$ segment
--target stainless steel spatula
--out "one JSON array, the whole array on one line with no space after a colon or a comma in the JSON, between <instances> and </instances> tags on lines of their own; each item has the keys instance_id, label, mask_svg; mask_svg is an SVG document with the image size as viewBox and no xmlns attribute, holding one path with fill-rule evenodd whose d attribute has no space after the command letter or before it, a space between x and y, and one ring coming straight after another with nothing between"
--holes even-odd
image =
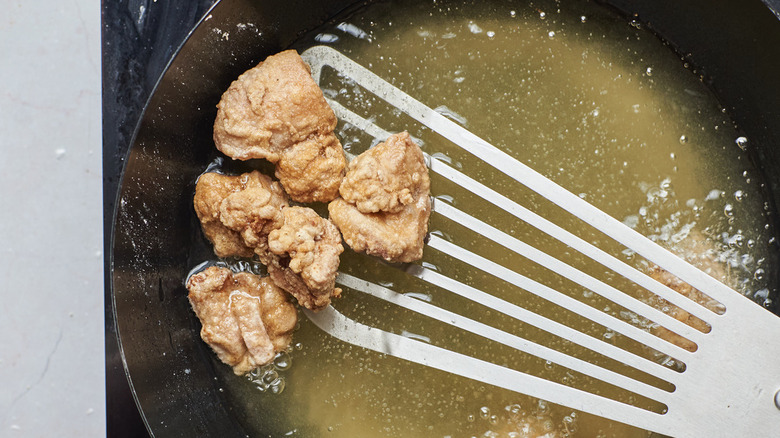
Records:
<instances>
[{"instance_id":1,"label":"stainless steel spatula","mask_svg":"<svg viewBox=\"0 0 780 438\"><path fill-rule=\"evenodd\" d=\"M324 68L332 69L482 161L540 195L636 253L722 304L725 312L715 312L682 295L622 261L434 157L429 157L430 171L454 183L556 239L630 281L707 323L712 328L706 334L676 319L657 308L587 274L442 201L435 199L433 212L458 223L626 309L697 344L693 353L659 336L485 258L439 236L429 235L428 246L555 304L664 355L675 358L682 366L673 368L585 333L576 326L569 326L496 297L484 291L420 265L407 265L407 274L623 364L666 383L655 384L529 340L403 294L342 272L337 280L341 285L370 295L490 340L532 355L662 404L661 413L523 372L354 321L330 307L318 313L307 312L308 317L323 330L342 341L627 424L671 436L688 437L742 436L759 437L780 436L780 319L751 301L577 196L408 95L332 48L317 45L302 54L318 84ZM334 99L328 99L338 118L382 141L390 134L373 123L370 114L359 115Z\"/></svg>"}]
</instances>

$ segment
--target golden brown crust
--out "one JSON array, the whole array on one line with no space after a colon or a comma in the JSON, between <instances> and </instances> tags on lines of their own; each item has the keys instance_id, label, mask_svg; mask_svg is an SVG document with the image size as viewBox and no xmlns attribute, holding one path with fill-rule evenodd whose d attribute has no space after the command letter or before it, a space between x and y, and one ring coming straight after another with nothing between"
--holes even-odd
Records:
<instances>
[{"instance_id":1,"label":"golden brown crust","mask_svg":"<svg viewBox=\"0 0 780 438\"><path fill-rule=\"evenodd\" d=\"M297 312L293 304L288 301L283 291L273 284L269 279L246 273L232 273L229 269L212 266L190 277L187 282L188 298L192 307L202 324L201 337L215 352L221 361L231 366L237 375L245 374L255 368L271 361L277 352L282 351L288 347L292 338L292 332L297 322Z\"/></svg>"},{"instance_id":2,"label":"golden brown crust","mask_svg":"<svg viewBox=\"0 0 780 438\"><path fill-rule=\"evenodd\" d=\"M428 171L421 151L406 131L391 136L384 142L370 149L356 157L349 163L348 170L339 190L341 196L347 203L354 204L361 213L375 213L379 212L398 213L406 206L414 203L423 193L427 194L429 187Z\"/></svg>"},{"instance_id":3,"label":"golden brown crust","mask_svg":"<svg viewBox=\"0 0 780 438\"><path fill-rule=\"evenodd\" d=\"M403 132L392 136L385 142L358 156L349 164L346 176L340 190L342 196L331 202L328 207L330 217L342 233L345 241L353 250L378 256L393 262L411 262L421 258L431 209L430 198L430 181L422 152L407 133Z\"/></svg>"},{"instance_id":4,"label":"golden brown crust","mask_svg":"<svg viewBox=\"0 0 780 438\"><path fill-rule=\"evenodd\" d=\"M218 111L214 127L214 140L218 149L232 158L242 160L261 158L277 163L285 149L314 135L331 133L336 127L336 117L325 100L322 92L312 78L308 66L293 49L269 57L255 67L247 71L231 84L217 106Z\"/></svg>"},{"instance_id":5,"label":"golden brown crust","mask_svg":"<svg viewBox=\"0 0 780 438\"><path fill-rule=\"evenodd\" d=\"M283 224L282 208L288 205L286 197L280 185L258 171L255 171L237 176L232 176L213 173L205 173L197 180L194 206L205 235L214 245L214 250L218 257L250 257L254 253L258 254L262 260L268 256L267 239L269 233Z\"/></svg>"},{"instance_id":6,"label":"golden brown crust","mask_svg":"<svg viewBox=\"0 0 780 438\"><path fill-rule=\"evenodd\" d=\"M262 158L277 164L276 175L291 198L297 202L326 202L335 198L344 173L346 162L341 144L333 133L337 122L335 115L327 103L322 92L311 76L309 67L293 49L269 57L255 67L247 71L231 84L220 100L214 126L214 140L217 148L231 158L241 160Z\"/></svg>"},{"instance_id":7,"label":"golden brown crust","mask_svg":"<svg viewBox=\"0 0 780 438\"><path fill-rule=\"evenodd\" d=\"M415 204L407 205L400 213L362 213L353 205L339 198L331 202L328 207L331 220L339 227L346 243L355 251L362 252L380 257L388 261L408 263L420 259L423 253L424 239L427 232L428 218L430 214L430 200L428 196L419 198Z\"/></svg>"},{"instance_id":8,"label":"golden brown crust","mask_svg":"<svg viewBox=\"0 0 780 438\"><path fill-rule=\"evenodd\" d=\"M342 146L334 134L316 136L292 146L285 151L277 164L275 174L290 197L297 202L327 202L333 200L337 195L344 175L347 162Z\"/></svg>"},{"instance_id":9,"label":"golden brown crust","mask_svg":"<svg viewBox=\"0 0 780 438\"><path fill-rule=\"evenodd\" d=\"M284 209L284 226L271 232L269 236L269 249L277 257L275 261L268 264L269 274L276 284L296 297L300 305L312 310L318 310L329 305L331 297L340 295L340 289L335 288L335 279L339 264L339 255L344 251L339 232L333 223L321 217L313 209L302 207L289 207Z\"/></svg>"}]
</instances>

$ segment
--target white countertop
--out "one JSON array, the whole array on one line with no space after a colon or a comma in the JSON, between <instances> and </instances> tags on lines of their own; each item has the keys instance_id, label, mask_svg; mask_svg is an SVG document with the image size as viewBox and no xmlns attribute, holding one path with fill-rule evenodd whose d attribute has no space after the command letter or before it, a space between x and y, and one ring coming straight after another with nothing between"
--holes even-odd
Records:
<instances>
[{"instance_id":1,"label":"white countertop","mask_svg":"<svg viewBox=\"0 0 780 438\"><path fill-rule=\"evenodd\" d=\"M78 0L71 2L3 1L4 13L0 19L0 144L3 153L0 159L0 270L3 279L2 306L0 321L0 437L43 436L74 437L105 436L102 191L100 1Z\"/></svg>"}]
</instances>

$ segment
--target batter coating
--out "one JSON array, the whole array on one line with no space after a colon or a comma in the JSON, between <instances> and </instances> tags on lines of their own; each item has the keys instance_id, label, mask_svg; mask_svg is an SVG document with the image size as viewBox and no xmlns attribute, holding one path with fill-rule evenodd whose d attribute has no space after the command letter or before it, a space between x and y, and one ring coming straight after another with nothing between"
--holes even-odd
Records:
<instances>
[{"instance_id":1,"label":"batter coating","mask_svg":"<svg viewBox=\"0 0 780 438\"><path fill-rule=\"evenodd\" d=\"M342 146L334 135L316 137L296 144L286 150L277 164L275 174L290 197L297 202L326 202L334 199L337 195L344 176L344 170L347 163Z\"/></svg>"},{"instance_id":2,"label":"batter coating","mask_svg":"<svg viewBox=\"0 0 780 438\"><path fill-rule=\"evenodd\" d=\"M315 311L328 305L332 297L340 295L341 289L335 287L335 279L339 264L339 256L343 251L339 231L330 221L321 217L312 209L301 207L289 207L284 209L284 226L271 232L268 239L270 251L277 256L276 261L268 265L269 273L275 283L296 297L300 305Z\"/></svg>"},{"instance_id":3,"label":"batter coating","mask_svg":"<svg viewBox=\"0 0 780 438\"><path fill-rule=\"evenodd\" d=\"M327 202L336 197L346 162L340 142L333 133L337 123L335 115L325 100L322 92L311 76L309 67L293 49L269 57L255 67L247 71L231 84L217 105L218 111L214 126L214 141L218 149L231 158L241 160L262 158L277 164L277 176L292 199L298 202Z\"/></svg>"},{"instance_id":4,"label":"batter coating","mask_svg":"<svg viewBox=\"0 0 780 438\"><path fill-rule=\"evenodd\" d=\"M353 159L339 190L341 196L347 203L354 204L361 213L374 213L378 212L397 213L403 210L405 206L413 204L422 192L427 193L429 184L428 171L421 151L406 131L391 136L383 143L366 151Z\"/></svg>"},{"instance_id":5,"label":"batter coating","mask_svg":"<svg viewBox=\"0 0 780 438\"><path fill-rule=\"evenodd\" d=\"M297 322L297 312L285 293L266 277L264 278L245 272L233 274L229 269L213 266L191 276L187 282L188 297L192 307L202 324L201 337L215 352L221 361L233 367L234 374L243 375L255 368L270 362L278 352L284 351L290 344L293 330Z\"/></svg>"},{"instance_id":6,"label":"batter coating","mask_svg":"<svg viewBox=\"0 0 780 438\"><path fill-rule=\"evenodd\" d=\"M347 174L340 190L341 196L330 203L328 207L331 218L341 232L347 244L356 251L378 256L392 262L411 262L421 258L431 209L429 194L430 181L422 152L405 131L391 136L384 142L358 156L349 164Z\"/></svg>"},{"instance_id":7,"label":"batter coating","mask_svg":"<svg viewBox=\"0 0 780 438\"><path fill-rule=\"evenodd\" d=\"M237 176L232 176L215 173L205 173L197 180L194 206L206 237L213 243L216 255L220 257L250 257L256 253L265 264L268 260L268 233L282 226L283 220L282 208L288 205L286 196L280 185L258 171L254 171Z\"/></svg>"}]
</instances>

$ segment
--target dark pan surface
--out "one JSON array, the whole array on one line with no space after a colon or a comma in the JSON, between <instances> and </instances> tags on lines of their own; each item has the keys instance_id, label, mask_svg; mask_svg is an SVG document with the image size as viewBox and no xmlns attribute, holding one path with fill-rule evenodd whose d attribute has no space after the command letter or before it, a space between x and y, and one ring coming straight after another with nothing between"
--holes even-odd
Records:
<instances>
[{"instance_id":1,"label":"dark pan surface","mask_svg":"<svg viewBox=\"0 0 780 438\"><path fill-rule=\"evenodd\" d=\"M121 351L136 399L150 431L157 436L244 436L242 428L231 416L230 407L221 397L208 351L199 341L182 281L191 265L188 255L193 239L191 200L194 179L216 155L211 138L211 128L216 112L215 104L230 82L248 67L291 44L301 32L319 25L345 7L348 2L330 1L306 2L302 1L268 2L231 0L219 3L210 13L210 18L193 32L158 84L148 104L127 157L116 207L110 264L112 294ZM242 31L237 28L237 23L254 23ZM228 37L214 29L229 31Z\"/></svg>"}]
</instances>

